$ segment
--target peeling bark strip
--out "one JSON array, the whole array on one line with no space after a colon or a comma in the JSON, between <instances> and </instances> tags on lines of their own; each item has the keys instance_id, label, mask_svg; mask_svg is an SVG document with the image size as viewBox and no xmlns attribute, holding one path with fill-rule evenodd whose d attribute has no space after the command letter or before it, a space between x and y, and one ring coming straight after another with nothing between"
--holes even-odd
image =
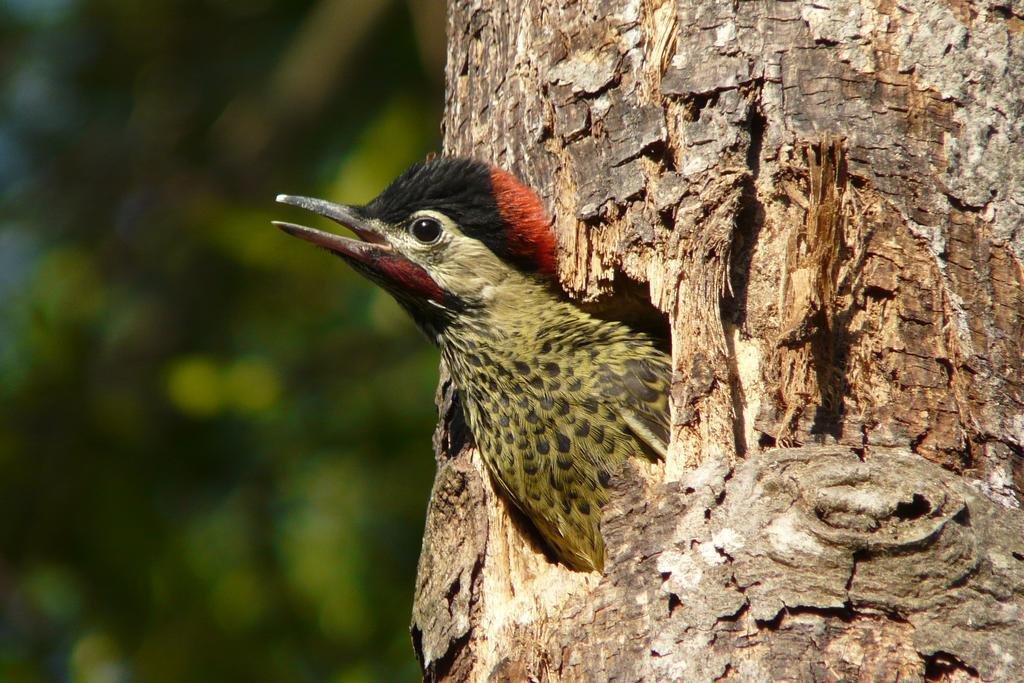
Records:
<instances>
[{"instance_id":1,"label":"peeling bark strip","mask_svg":"<svg viewBox=\"0 0 1024 683\"><path fill-rule=\"evenodd\" d=\"M653 305L669 318L675 365L673 446L664 466L635 465L618 477L619 494L604 515L608 567L604 576L576 574L548 561L526 525L495 496L443 384L437 477L431 501L414 612L414 641L427 677L440 680L1024 680L1024 95L1024 5L1018 0L866 0L715 2L696 0L581 0L563 8L541 0L454 0L450 3L446 152L483 158L513 172L540 192L556 221L562 283L585 306L628 321L649 322Z\"/></svg>"}]
</instances>

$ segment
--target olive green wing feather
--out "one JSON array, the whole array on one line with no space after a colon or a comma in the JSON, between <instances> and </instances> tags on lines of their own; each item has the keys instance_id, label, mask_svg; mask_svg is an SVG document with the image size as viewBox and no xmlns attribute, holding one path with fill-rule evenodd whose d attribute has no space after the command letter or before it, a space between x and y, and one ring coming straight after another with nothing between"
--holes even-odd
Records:
<instances>
[{"instance_id":1,"label":"olive green wing feather","mask_svg":"<svg viewBox=\"0 0 1024 683\"><path fill-rule=\"evenodd\" d=\"M617 405L618 411L629 430L653 451L661 457L666 457L670 435L669 391L671 374L670 365L667 357L652 357L628 360L625 364L622 380L625 391L623 400Z\"/></svg>"}]
</instances>

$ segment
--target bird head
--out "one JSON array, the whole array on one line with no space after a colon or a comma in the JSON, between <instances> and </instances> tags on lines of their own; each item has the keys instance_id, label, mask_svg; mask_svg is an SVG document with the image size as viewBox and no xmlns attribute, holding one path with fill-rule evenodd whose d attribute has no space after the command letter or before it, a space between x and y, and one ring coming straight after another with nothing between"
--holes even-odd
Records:
<instances>
[{"instance_id":1,"label":"bird head","mask_svg":"<svg viewBox=\"0 0 1024 683\"><path fill-rule=\"evenodd\" d=\"M386 289L421 322L425 316L455 315L472 308L485 308L510 280L552 282L556 273L557 247L550 221L537 194L509 173L473 160L439 157L412 165L367 205L351 206L305 197L279 195L277 201L318 213L353 231L355 239L287 222L273 222L282 230L340 256L362 274Z\"/></svg>"}]
</instances>

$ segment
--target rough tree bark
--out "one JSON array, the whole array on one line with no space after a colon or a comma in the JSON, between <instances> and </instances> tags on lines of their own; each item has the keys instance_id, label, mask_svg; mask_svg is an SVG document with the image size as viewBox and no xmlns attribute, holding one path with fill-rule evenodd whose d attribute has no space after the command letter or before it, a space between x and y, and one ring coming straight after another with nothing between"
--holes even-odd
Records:
<instances>
[{"instance_id":1,"label":"rough tree bark","mask_svg":"<svg viewBox=\"0 0 1024 683\"><path fill-rule=\"evenodd\" d=\"M603 523L609 558L604 575L575 573L549 561L519 519L497 497L461 426L448 384L439 388L438 469L423 546L413 621L414 643L428 678L442 680L1024 680L1024 42L1023 0L578 0L454 0L448 18L446 152L486 159L512 170L540 191L556 219L563 286L585 306L644 325L658 317L670 332L675 366L672 449L666 464L633 463L620 475Z\"/></svg>"}]
</instances>

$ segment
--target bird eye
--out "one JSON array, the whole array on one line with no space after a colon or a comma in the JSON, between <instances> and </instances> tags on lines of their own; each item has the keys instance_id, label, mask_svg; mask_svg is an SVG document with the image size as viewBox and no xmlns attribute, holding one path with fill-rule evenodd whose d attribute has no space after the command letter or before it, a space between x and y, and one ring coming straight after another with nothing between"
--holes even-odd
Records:
<instances>
[{"instance_id":1,"label":"bird eye","mask_svg":"<svg viewBox=\"0 0 1024 683\"><path fill-rule=\"evenodd\" d=\"M419 241L426 244L432 243L438 240L441 234L442 228L440 222L433 218L424 217L416 219L412 222L409 229L412 235Z\"/></svg>"}]
</instances>

